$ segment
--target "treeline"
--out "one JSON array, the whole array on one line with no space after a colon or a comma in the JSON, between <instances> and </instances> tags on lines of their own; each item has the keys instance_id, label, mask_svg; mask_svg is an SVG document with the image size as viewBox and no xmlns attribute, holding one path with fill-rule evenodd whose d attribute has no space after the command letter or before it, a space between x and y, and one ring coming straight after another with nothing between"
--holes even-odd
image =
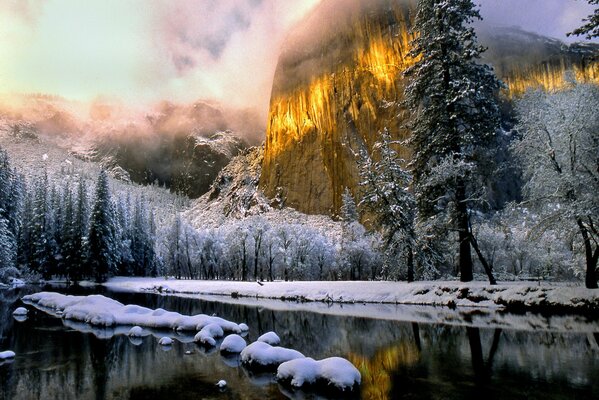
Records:
<instances>
[{"instance_id":1,"label":"treeline","mask_svg":"<svg viewBox=\"0 0 599 400\"><path fill-rule=\"evenodd\" d=\"M272 223L262 216L253 216L244 219L231 221L217 229L196 230L177 217L168 231L161 235L160 252L165 274L180 279L273 280L369 280L389 278L381 261L381 255L378 251L378 235L367 233L363 226L355 221L345 221L339 235L326 234L310 226L293 223Z\"/></svg>"},{"instance_id":2,"label":"treeline","mask_svg":"<svg viewBox=\"0 0 599 400\"><path fill-rule=\"evenodd\" d=\"M41 175L28 181L11 166L6 151L0 149L0 261L1 277L16 277L29 274L38 275L42 278L63 277L72 282L88 279L103 281L110 275L156 275L158 264L155 250L156 230L153 213L143 195L133 199L128 195L112 196L109 190L108 176L105 171L100 172L95 187L79 175L60 175L60 182L51 180L44 169Z\"/></svg>"}]
</instances>

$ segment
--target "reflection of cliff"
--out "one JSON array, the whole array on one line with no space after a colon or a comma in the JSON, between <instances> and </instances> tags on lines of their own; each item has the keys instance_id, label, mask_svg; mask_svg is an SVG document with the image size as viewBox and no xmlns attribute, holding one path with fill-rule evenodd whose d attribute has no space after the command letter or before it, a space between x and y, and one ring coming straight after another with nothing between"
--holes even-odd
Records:
<instances>
[{"instance_id":1,"label":"reflection of cliff","mask_svg":"<svg viewBox=\"0 0 599 400\"><path fill-rule=\"evenodd\" d=\"M406 112L400 108L404 83L401 72L413 62L407 55L411 38L408 32L414 2L409 0L329 0L324 2L290 34L279 59L272 91L262 175L260 183L266 195L273 197L279 192L285 195L287 205L309 213L334 213L339 209L342 191L347 186L356 194L358 180L355 159L356 151L370 148L379 131L387 127L395 138L405 139L410 133L400 128ZM578 79L599 82L599 64L590 62L589 55L597 52L598 46L566 46L559 42L513 29L498 29L481 32L481 41L490 48L487 57L509 86L508 97L518 95L530 87L540 86L550 89L564 86L564 70L573 68ZM409 158L409 149L402 148L400 155Z\"/></svg>"}]
</instances>

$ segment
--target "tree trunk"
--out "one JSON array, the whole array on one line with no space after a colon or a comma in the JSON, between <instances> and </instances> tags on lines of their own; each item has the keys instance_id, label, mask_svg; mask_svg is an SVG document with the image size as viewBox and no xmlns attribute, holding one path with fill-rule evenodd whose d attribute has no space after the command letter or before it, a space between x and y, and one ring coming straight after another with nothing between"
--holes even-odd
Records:
<instances>
[{"instance_id":1,"label":"tree trunk","mask_svg":"<svg viewBox=\"0 0 599 400\"><path fill-rule=\"evenodd\" d=\"M477 255L488 277L489 281L491 285L496 285L497 283L492 272L492 266L488 263L486 259L480 250L478 243L471 230L470 229L471 235L470 235L472 247L474 248Z\"/></svg>"},{"instance_id":2,"label":"tree trunk","mask_svg":"<svg viewBox=\"0 0 599 400\"><path fill-rule=\"evenodd\" d=\"M413 282L414 280L414 271L413 252L411 247L410 245L407 251L407 281L409 282Z\"/></svg>"},{"instance_id":3,"label":"tree trunk","mask_svg":"<svg viewBox=\"0 0 599 400\"><path fill-rule=\"evenodd\" d=\"M583 240L585 251L586 264L585 283L586 288L593 289L598 289L597 269L597 265L599 260L599 246L596 246L595 251L593 251L591 240L589 233L587 229L580 218L577 218L577 223L579 227Z\"/></svg>"},{"instance_id":4,"label":"tree trunk","mask_svg":"<svg viewBox=\"0 0 599 400\"><path fill-rule=\"evenodd\" d=\"M473 269L471 253L470 233L468 216L466 200L465 185L463 181L459 180L457 184L456 193L456 199L457 217L459 237L459 258L460 280L463 282L469 282L473 280Z\"/></svg>"}]
</instances>

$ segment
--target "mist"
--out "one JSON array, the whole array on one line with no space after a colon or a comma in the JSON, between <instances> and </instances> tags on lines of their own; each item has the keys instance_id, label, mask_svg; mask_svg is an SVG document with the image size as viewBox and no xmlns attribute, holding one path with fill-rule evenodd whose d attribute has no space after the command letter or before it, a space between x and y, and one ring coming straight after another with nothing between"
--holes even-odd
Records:
<instances>
[{"instance_id":1,"label":"mist","mask_svg":"<svg viewBox=\"0 0 599 400\"><path fill-rule=\"evenodd\" d=\"M145 110L155 110L164 100L181 105L192 104L200 99L214 102L231 109L238 109L265 125L274 73L282 45L288 32L324 0L187 0L142 2L134 0L0 0L0 90L5 93L44 93L56 95L81 103L112 103L135 114L143 115ZM486 25L520 26L524 29L570 41L565 34L581 24L580 20L592 12L592 7L584 0L479 0ZM336 24L334 18L326 24ZM356 2L347 0L347 6Z\"/></svg>"}]
</instances>

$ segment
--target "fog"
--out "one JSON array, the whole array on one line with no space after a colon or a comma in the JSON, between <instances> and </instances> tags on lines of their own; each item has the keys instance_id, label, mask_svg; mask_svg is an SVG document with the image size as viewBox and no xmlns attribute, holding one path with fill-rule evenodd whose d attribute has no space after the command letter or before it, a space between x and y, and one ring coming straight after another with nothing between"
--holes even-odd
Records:
<instances>
[{"instance_id":1,"label":"fog","mask_svg":"<svg viewBox=\"0 0 599 400\"><path fill-rule=\"evenodd\" d=\"M185 105L203 99L238 109L265 125L273 77L281 47L288 31L324 0L196 0L148 1L126 0L0 0L0 91L7 93L44 93L56 95L81 103L114 103L120 108L142 115L148 110L155 110L164 101ZM592 7L582 0L479 0L487 25L520 26L528 30L570 41L565 34L581 24L581 19L592 12ZM321 23L333 26L336 20L332 19ZM348 6L357 1L345 0Z\"/></svg>"}]
</instances>

